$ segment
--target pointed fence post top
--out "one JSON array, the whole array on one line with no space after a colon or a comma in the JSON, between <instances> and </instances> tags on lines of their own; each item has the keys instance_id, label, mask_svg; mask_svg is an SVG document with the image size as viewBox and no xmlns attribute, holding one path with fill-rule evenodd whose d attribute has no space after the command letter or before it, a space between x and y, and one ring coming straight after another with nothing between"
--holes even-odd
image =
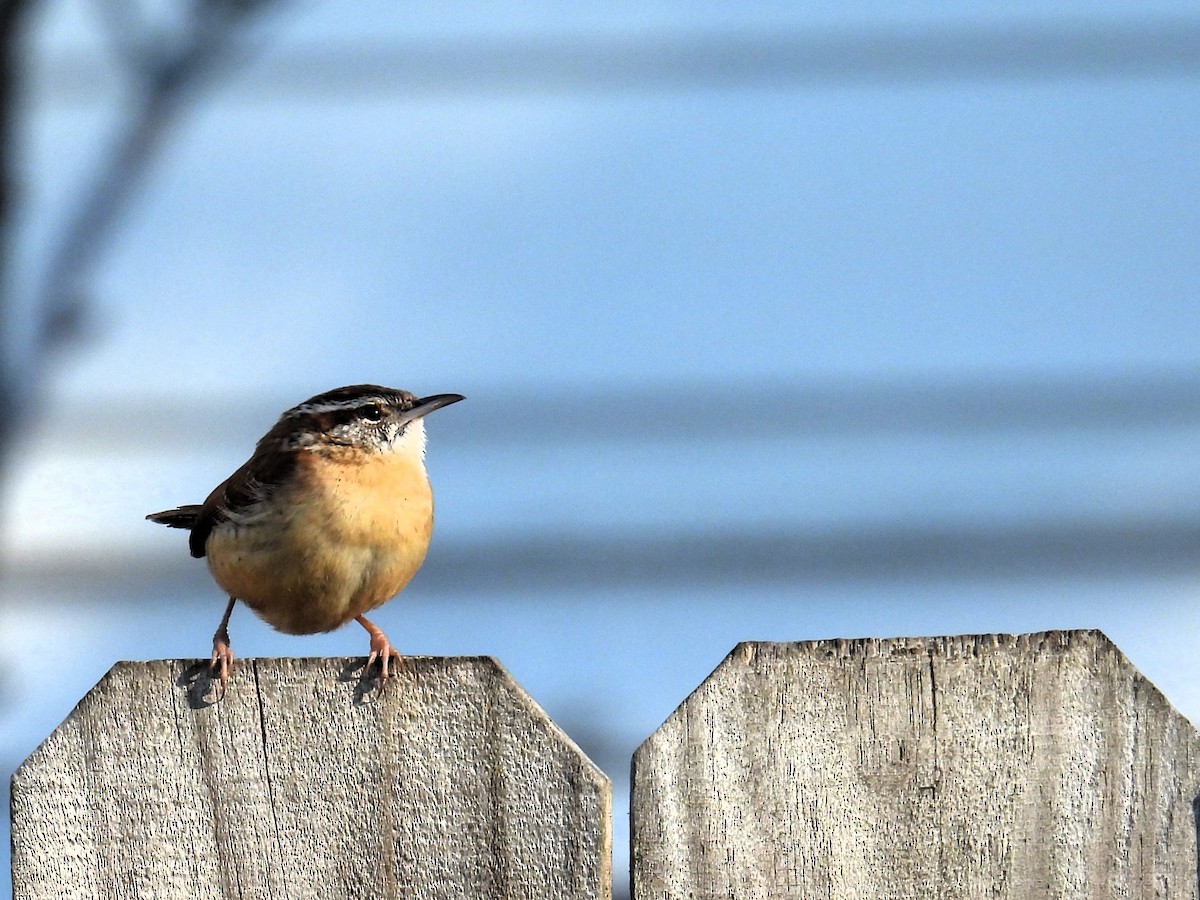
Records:
<instances>
[{"instance_id":1,"label":"pointed fence post top","mask_svg":"<svg viewBox=\"0 0 1200 900\"><path fill-rule=\"evenodd\" d=\"M635 753L631 812L634 897L865 897L975 896L1042 897L1048 885L1074 896L1197 897L1197 818L1193 806L1200 794L1200 735L1098 630L1030 634L740 644Z\"/></svg>"},{"instance_id":2,"label":"pointed fence post top","mask_svg":"<svg viewBox=\"0 0 1200 900\"><path fill-rule=\"evenodd\" d=\"M240 659L225 697L213 703L203 664L190 661L120 662L112 668L13 776L13 898L141 896L368 897L438 897L447 896L608 898L611 894L611 784L493 658L439 658L408 657L381 695L361 680L362 659Z\"/></svg>"}]
</instances>

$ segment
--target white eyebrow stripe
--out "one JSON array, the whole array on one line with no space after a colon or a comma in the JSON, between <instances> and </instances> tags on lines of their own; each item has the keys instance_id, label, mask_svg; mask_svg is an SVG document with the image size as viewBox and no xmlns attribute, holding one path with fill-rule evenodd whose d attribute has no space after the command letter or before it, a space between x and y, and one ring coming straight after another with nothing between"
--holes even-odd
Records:
<instances>
[{"instance_id":1,"label":"white eyebrow stripe","mask_svg":"<svg viewBox=\"0 0 1200 900\"><path fill-rule=\"evenodd\" d=\"M329 401L313 404L306 403L288 410L283 416L290 417L309 414L319 414L363 407L375 406L381 404L388 404L384 397L377 395L364 396L338 401Z\"/></svg>"}]
</instances>

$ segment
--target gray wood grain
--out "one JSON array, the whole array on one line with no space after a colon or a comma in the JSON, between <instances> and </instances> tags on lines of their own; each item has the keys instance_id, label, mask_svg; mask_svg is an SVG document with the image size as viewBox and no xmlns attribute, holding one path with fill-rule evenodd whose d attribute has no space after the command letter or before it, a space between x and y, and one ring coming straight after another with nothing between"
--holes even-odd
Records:
<instances>
[{"instance_id":1,"label":"gray wood grain","mask_svg":"<svg viewBox=\"0 0 1200 900\"><path fill-rule=\"evenodd\" d=\"M1084 898L1197 898L1197 795L1200 791L1200 743L1196 731L1099 631L1031 635L741 644L634 755L632 833L634 898Z\"/></svg>"},{"instance_id":2,"label":"gray wood grain","mask_svg":"<svg viewBox=\"0 0 1200 900\"><path fill-rule=\"evenodd\" d=\"M226 697L216 704L200 666L190 661L121 662L114 667L14 775L12 795L14 899L52 898L610 898L611 784L491 658L407 658L385 693L366 692L358 674L363 660L291 659L239 660Z\"/></svg>"}]
</instances>

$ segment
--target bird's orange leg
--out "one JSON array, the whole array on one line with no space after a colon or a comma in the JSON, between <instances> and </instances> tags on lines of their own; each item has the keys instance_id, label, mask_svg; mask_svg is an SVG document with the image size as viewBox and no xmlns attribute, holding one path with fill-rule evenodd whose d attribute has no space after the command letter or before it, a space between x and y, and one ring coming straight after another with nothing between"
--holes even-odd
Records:
<instances>
[{"instance_id":1,"label":"bird's orange leg","mask_svg":"<svg viewBox=\"0 0 1200 900\"><path fill-rule=\"evenodd\" d=\"M228 684L230 668L234 659L228 632L228 623L236 601L236 597L231 597L217 630L214 634L210 672L217 672L221 685L221 696L223 697Z\"/></svg>"},{"instance_id":2,"label":"bird's orange leg","mask_svg":"<svg viewBox=\"0 0 1200 900\"><path fill-rule=\"evenodd\" d=\"M398 651L393 648L384 633L363 616L359 615L355 619L368 633L370 637L370 651L366 668L369 671L374 662L378 659L381 665L380 688L384 686L389 676L389 658L394 657L399 665L402 659Z\"/></svg>"}]
</instances>

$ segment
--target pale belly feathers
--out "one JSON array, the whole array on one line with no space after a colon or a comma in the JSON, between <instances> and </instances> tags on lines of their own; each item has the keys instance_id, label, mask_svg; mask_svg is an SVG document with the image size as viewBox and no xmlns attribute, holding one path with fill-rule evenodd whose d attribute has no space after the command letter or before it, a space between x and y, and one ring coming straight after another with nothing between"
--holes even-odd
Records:
<instances>
[{"instance_id":1,"label":"pale belly feathers","mask_svg":"<svg viewBox=\"0 0 1200 900\"><path fill-rule=\"evenodd\" d=\"M358 465L332 465L315 459L294 495L306 497L304 503L288 502L294 498L276 497L269 517L261 512L216 526L206 544L209 568L215 580L231 596L241 600L277 630L298 635L329 631L391 599L406 586L425 559L432 531L434 504L422 463L384 453Z\"/></svg>"}]
</instances>

